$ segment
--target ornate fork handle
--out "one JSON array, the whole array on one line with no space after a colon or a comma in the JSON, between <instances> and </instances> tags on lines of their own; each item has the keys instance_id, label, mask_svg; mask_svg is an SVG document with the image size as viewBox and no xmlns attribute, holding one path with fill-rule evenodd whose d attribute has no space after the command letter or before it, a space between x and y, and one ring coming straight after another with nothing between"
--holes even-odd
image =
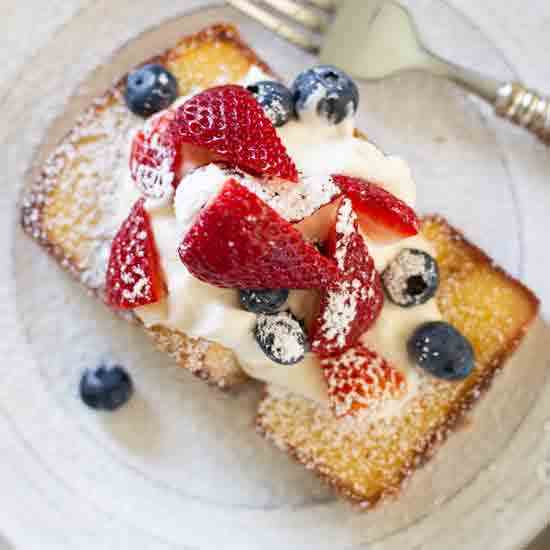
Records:
<instances>
[{"instance_id":1,"label":"ornate fork handle","mask_svg":"<svg viewBox=\"0 0 550 550\"><path fill-rule=\"evenodd\" d=\"M543 96L537 92L526 88L521 84L516 82L502 84L498 89L495 104L495 111L498 115L526 128L537 136L545 143L550 143L550 98Z\"/></svg>"}]
</instances>

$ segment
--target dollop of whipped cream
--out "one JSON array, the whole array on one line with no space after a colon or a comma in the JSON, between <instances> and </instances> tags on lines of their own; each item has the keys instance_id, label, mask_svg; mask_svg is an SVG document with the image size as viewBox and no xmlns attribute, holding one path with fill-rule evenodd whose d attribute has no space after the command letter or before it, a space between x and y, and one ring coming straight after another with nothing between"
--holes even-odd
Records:
<instances>
[{"instance_id":1,"label":"dollop of whipped cream","mask_svg":"<svg viewBox=\"0 0 550 550\"><path fill-rule=\"evenodd\" d=\"M257 316L241 308L236 290L218 288L198 280L189 273L178 256L178 246L200 210L219 190L230 176L217 165L209 164L191 172L178 187L172 204L146 202L168 291L162 302L139 308L134 311L146 326L160 325L221 344L234 352L241 366L251 377L274 384L285 390L322 402L327 402L327 388L317 356L308 352L299 364L285 366L272 362L261 350L254 337L254 328ZM416 199L416 188L408 165L398 157L385 155L372 144L354 135L354 118L351 114L342 123L335 125L313 115L277 128L277 133L300 172L301 179L298 184L275 182L262 186L255 178L239 174L239 181L257 194L284 217L292 221L304 220L296 225L307 238L324 238L328 230L329 208L321 208L337 193L329 176L339 174L362 178L379 185L413 207ZM406 376L408 390L403 398L385 403L373 412L373 417L392 417L414 396L422 375L409 359L406 348L408 337L420 323L442 319L436 303L433 299L422 305L411 308L401 308L386 300L381 313L374 326L362 336L362 341L401 370ZM364 238L379 272L404 248L417 248L433 254L432 246L420 235L389 245L381 245ZM317 299L314 291L291 291L288 306L297 318L310 322ZM140 195L127 170L120 185L120 220L124 219ZM254 66L241 85L271 78Z\"/></svg>"}]
</instances>

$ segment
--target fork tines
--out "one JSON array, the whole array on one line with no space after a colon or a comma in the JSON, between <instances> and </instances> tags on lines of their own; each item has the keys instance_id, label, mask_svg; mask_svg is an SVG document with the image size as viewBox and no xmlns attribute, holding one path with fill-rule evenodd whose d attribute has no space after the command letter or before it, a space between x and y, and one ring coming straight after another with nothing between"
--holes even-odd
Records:
<instances>
[{"instance_id":1,"label":"fork tines","mask_svg":"<svg viewBox=\"0 0 550 550\"><path fill-rule=\"evenodd\" d=\"M261 2L265 8L250 0L227 0L227 3L238 9L259 22L269 29L301 48L311 52L319 52L320 40L311 33L322 33L326 28L329 22L329 14L334 8L334 0L309 0L309 2L317 8L303 6L295 0L265 0ZM292 21L295 25L289 24L284 18ZM277 15L270 10L281 14L283 18Z\"/></svg>"}]
</instances>

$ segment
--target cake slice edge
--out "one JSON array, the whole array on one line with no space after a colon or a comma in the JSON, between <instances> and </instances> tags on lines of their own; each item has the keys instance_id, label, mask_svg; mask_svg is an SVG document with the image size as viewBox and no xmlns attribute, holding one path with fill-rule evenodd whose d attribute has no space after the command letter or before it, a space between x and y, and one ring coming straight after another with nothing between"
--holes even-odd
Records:
<instances>
[{"instance_id":1,"label":"cake slice edge","mask_svg":"<svg viewBox=\"0 0 550 550\"><path fill-rule=\"evenodd\" d=\"M451 301L469 291L468 278L500 282L502 301L507 301L495 318L493 328L489 322L485 328L490 336L473 340L477 363L474 378L458 384L436 381L423 398L427 402L415 412L408 413L393 420L384 434L384 427L362 431L359 420L336 420L329 410L304 398L267 386L259 406L256 424L259 433L319 477L342 497L361 508L370 509L387 498L399 495L407 481L416 470L428 462L451 434L460 428L469 413L491 386L496 374L506 366L506 362L522 343L525 335L537 318L540 301L527 287L503 271L482 251L439 216L431 216L423 219L423 233L435 246L442 273L442 289L437 298L444 317L471 338L471 330L478 330L478 326L469 326L475 316L470 303L464 303L461 311L451 313L455 308ZM516 309L517 317L499 345L495 325ZM422 413L422 407L442 410ZM439 400L431 395L431 391L443 394ZM483 345L492 347L479 355ZM479 319L484 319L485 311L479 311ZM452 397L445 401L447 393ZM352 464L355 460L364 464ZM369 459L373 464L369 469Z\"/></svg>"},{"instance_id":2,"label":"cake slice edge","mask_svg":"<svg viewBox=\"0 0 550 550\"><path fill-rule=\"evenodd\" d=\"M104 301L104 271L95 266L104 260L117 227L104 228L113 213L104 199L108 195L115 196L117 187L116 174L123 162L127 162L125 142L128 132L143 124L143 120L136 117L126 107L123 96L126 74L108 90L95 99L89 107L77 118L74 125L56 146L40 169L37 177L25 185L21 199L20 220L23 230L41 246L67 272L97 298ZM141 63L163 63L175 74L182 94L198 86L229 83L244 75L250 67L256 66L269 75L274 73L243 40L232 24L218 23L183 38L172 48ZM249 379L237 363L232 351L208 340L190 338L181 332L160 327L143 328L160 350L168 353L182 366L200 378L222 389L236 387ZM131 312L122 314L126 319L141 323ZM97 162L97 157L104 157L102 164ZM94 170L99 173L90 175Z\"/></svg>"}]
</instances>

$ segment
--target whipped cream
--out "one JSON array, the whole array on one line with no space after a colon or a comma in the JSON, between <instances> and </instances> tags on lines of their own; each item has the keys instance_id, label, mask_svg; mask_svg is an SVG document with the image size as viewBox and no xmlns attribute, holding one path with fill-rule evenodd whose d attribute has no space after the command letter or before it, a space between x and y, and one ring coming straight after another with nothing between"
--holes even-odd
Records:
<instances>
[{"instance_id":1,"label":"whipped cream","mask_svg":"<svg viewBox=\"0 0 550 550\"><path fill-rule=\"evenodd\" d=\"M198 280L189 273L179 258L178 246L202 206L216 194L229 175L213 163L187 175L177 189L173 203L168 205L146 201L168 291L166 298L158 303L136 309L136 313L146 326L159 325L219 343L234 352L242 368L252 377L321 402L327 402L327 389L317 356L309 352L299 364L285 366L272 362L262 351L255 340L253 332L257 316L241 308L236 290L218 288ZM304 219L295 226L308 238L323 239L326 235L333 205L324 206L337 191L331 188L330 176L335 173L362 178L379 185L414 208L416 188L407 164L398 157L385 155L372 144L355 136L353 115L336 126L314 116L298 121L292 121L276 130L301 175L301 184L271 183L282 192L266 190L253 178L244 176L238 180L266 201L285 218L294 221ZM410 308L399 308L386 299L381 313L374 326L362 337L362 341L405 373L408 389L404 398L384 401L380 409L373 411L373 418L393 417L414 396L422 376L409 359L406 348L408 337L419 324L442 318L434 299L425 304ZM422 236L418 235L390 245L379 245L364 237L379 272L404 248L416 248L434 254L432 247ZM315 291L291 291L288 304L295 315L310 324L317 298ZM120 187L120 220L124 220L140 194L126 169ZM246 84L270 78L254 66L242 83ZM288 192L295 185L294 194Z\"/></svg>"}]
</instances>

